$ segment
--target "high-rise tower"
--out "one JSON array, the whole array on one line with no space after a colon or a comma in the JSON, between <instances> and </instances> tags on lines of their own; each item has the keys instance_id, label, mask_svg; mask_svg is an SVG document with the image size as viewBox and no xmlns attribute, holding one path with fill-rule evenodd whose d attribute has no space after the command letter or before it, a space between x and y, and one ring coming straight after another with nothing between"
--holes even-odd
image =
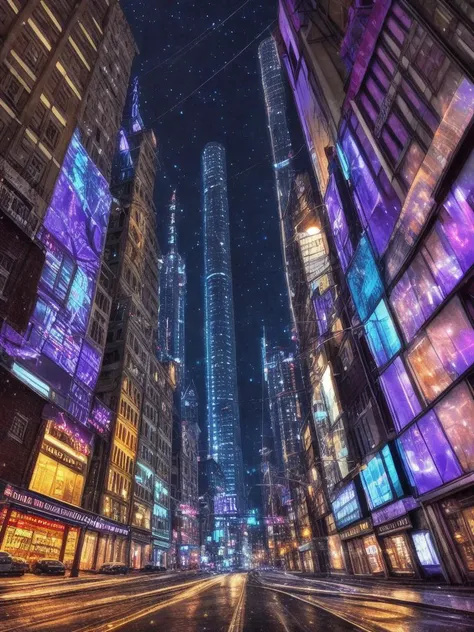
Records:
<instances>
[{"instance_id":1,"label":"high-rise tower","mask_svg":"<svg viewBox=\"0 0 474 632\"><path fill-rule=\"evenodd\" d=\"M221 465L225 475L227 496L223 513L235 513L243 506L243 472L236 364L233 299L230 246L229 217L226 174L225 148L217 142L207 143L202 156L205 275L205 326L208 438L208 454Z\"/></svg>"},{"instance_id":2,"label":"high-rise tower","mask_svg":"<svg viewBox=\"0 0 474 632\"><path fill-rule=\"evenodd\" d=\"M160 273L160 288L159 335L159 355L162 360L174 360L178 367L178 380L180 383L184 379L185 363L185 321L186 279L185 264L177 249L177 240L176 217L177 210L176 193L174 190L169 207L168 252L164 258Z\"/></svg>"},{"instance_id":3,"label":"high-rise tower","mask_svg":"<svg viewBox=\"0 0 474 632\"><path fill-rule=\"evenodd\" d=\"M258 50L261 75L266 107L273 158L273 166L275 174L278 203L280 219L283 223L282 228L284 232L283 237L286 238L289 233L284 224L285 213L290 193L293 173L291 160L292 156L292 149L290 135L286 115L285 90L282 71L275 41L270 37L261 43Z\"/></svg>"}]
</instances>

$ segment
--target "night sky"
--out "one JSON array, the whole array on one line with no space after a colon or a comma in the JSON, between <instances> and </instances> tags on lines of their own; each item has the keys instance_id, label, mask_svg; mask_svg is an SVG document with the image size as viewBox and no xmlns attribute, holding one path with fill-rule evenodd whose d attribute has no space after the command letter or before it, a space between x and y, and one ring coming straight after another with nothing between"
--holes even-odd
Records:
<instances>
[{"instance_id":1,"label":"night sky","mask_svg":"<svg viewBox=\"0 0 474 632\"><path fill-rule=\"evenodd\" d=\"M178 248L186 261L187 271L186 363L199 391L201 408L201 429L205 426L204 342L203 323L203 267L200 158L205 143L219 140L227 149L227 159L238 372L244 461L247 466L256 466L259 458L262 395L260 339L263 321L274 344L289 344L289 310L283 271L271 155L257 56L258 43L276 26L277 8L275 0L249 0L244 7L219 28L214 28L243 4L245 0L125 0L122 5L132 27L140 52L135 65L135 73L140 77L142 114L146 126L152 126L158 138L160 170L155 190L155 197L160 227L160 244L165 245L166 204L175 186L181 211L178 223ZM176 104L209 78L261 32L245 52L195 94L172 110ZM182 49L207 30L206 37L194 44L192 50Z\"/></svg>"}]
</instances>

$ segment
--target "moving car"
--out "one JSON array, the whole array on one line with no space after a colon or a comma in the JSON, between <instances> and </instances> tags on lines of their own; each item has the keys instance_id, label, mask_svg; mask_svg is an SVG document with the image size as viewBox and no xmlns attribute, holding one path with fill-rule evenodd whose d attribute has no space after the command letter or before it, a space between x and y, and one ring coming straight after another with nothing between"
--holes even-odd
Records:
<instances>
[{"instance_id":1,"label":"moving car","mask_svg":"<svg viewBox=\"0 0 474 632\"><path fill-rule=\"evenodd\" d=\"M165 572L167 571L166 567L153 564L154 563L150 563L145 565L143 565L145 566L139 570L142 572L147 572L152 573L161 572Z\"/></svg>"},{"instance_id":2,"label":"moving car","mask_svg":"<svg viewBox=\"0 0 474 632\"><path fill-rule=\"evenodd\" d=\"M109 562L102 564L98 572L104 574L115 574L113 575L122 574L127 574L129 570L128 566L126 564L118 562Z\"/></svg>"},{"instance_id":3,"label":"moving car","mask_svg":"<svg viewBox=\"0 0 474 632\"><path fill-rule=\"evenodd\" d=\"M29 570L29 566L27 562L22 558L15 557L10 555L9 553L0 551L0 575L24 575L25 571Z\"/></svg>"},{"instance_id":4,"label":"moving car","mask_svg":"<svg viewBox=\"0 0 474 632\"><path fill-rule=\"evenodd\" d=\"M60 561L56 559L50 559L44 558L40 559L33 563L32 568L32 572L36 574L46 574L65 575L66 569L64 564Z\"/></svg>"}]
</instances>

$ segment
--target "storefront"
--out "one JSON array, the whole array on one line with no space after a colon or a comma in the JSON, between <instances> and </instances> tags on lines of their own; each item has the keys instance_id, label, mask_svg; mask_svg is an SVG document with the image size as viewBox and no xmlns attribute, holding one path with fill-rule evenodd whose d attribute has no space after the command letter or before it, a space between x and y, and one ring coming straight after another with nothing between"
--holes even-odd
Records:
<instances>
[{"instance_id":1,"label":"storefront","mask_svg":"<svg viewBox=\"0 0 474 632\"><path fill-rule=\"evenodd\" d=\"M7 484L2 495L3 505L0 515L0 549L27 560L31 563L41 558L48 557L63 561L67 568L72 568L78 545L82 546L77 560L82 571L96 568L106 561L126 561L128 527L75 507L51 499L42 495L15 487Z\"/></svg>"},{"instance_id":2,"label":"storefront","mask_svg":"<svg viewBox=\"0 0 474 632\"><path fill-rule=\"evenodd\" d=\"M370 519L366 519L339 533L339 535L347 548L349 558L354 575L383 575L385 571L382 553L376 537L373 532L373 527Z\"/></svg>"},{"instance_id":3,"label":"storefront","mask_svg":"<svg viewBox=\"0 0 474 632\"><path fill-rule=\"evenodd\" d=\"M443 500L439 503L442 518L448 527L448 531L451 541L450 543L453 550L457 553L457 557L461 566L465 576L472 581L474 578L474 494L473 489L472 487L447 499Z\"/></svg>"},{"instance_id":4,"label":"storefront","mask_svg":"<svg viewBox=\"0 0 474 632\"><path fill-rule=\"evenodd\" d=\"M312 541L306 543L299 546L298 549L301 559L302 571L306 573L314 573L319 571L316 559L314 553L314 545ZM299 568L294 569L299 571Z\"/></svg>"},{"instance_id":5,"label":"storefront","mask_svg":"<svg viewBox=\"0 0 474 632\"><path fill-rule=\"evenodd\" d=\"M150 563L152 559L151 534L150 532L141 532L136 530L132 530L131 552L130 557L130 566L135 569L140 569L146 564Z\"/></svg>"}]
</instances>

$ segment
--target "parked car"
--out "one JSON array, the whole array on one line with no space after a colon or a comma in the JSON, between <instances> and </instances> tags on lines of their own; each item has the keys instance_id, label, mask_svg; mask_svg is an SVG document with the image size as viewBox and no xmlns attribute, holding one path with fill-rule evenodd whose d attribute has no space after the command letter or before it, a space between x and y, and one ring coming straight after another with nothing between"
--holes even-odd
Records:
<instances>
[{"instance_id":1,"label":"parked car","mask_svg":"<svg viewBox=\"0 0 474 632\"><path fill-rule=\"evenodd\" d=\"M22 575L30 570L30 566L29 564L24 558L13 556L12 559L13 567L13 571L15 574Z\"/></svg>"},{"instance_id":2,"label":"parked car","mask_svg":"<svg viewBox=\"0 0 474 632\"><path fill-rule=\"evenodd\" d=\"M154 563L150 563L145 565L139 570L142 572L154 573L165 572L167 571L166 567L153 564Z\"/></svg>"},{"instance_id":3,"label":"parked car","mask_svg":"<svg viewBox=\"0 0 474 632\"><path fill-rule=\"evenodd\" d=\"M122 574L127 574L130 568L126 564L118 562L109 562L102 564L98 573L115 575Z\"/></svg>"},{"instance_id":4,"label":"parked car","mask_svg":"<svg viewBox=\"0 0 474 632\"><path fill-rule=\"evenodd\" d=\"M50 559L44 558L40 559L33 563L32 568L32 572L36 574L46 574L65 575L66 569L65 565L60 561L56 559Z\"/></svg>"},{"instance_id":5,"label":"parked car","mask_svg":"<svg viewBox=\"0 0 474 632\"><path fill-rule=\"evenodd\" d=\"M11 556L9 553L0 551L0 575L23 575L29 567L25 560Z\"/></svg>"}]
</instances>

